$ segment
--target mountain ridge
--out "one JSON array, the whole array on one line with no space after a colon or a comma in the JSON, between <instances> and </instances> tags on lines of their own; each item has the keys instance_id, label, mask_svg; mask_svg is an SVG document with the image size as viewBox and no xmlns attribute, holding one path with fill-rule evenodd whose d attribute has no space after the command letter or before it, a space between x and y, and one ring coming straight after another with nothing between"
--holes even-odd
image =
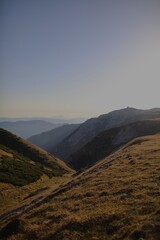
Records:
<instances>
[{"instance_id":1,"label":"mountain ridge","mask_svg":"<svg viewBox=\"0 0 160 240\"><path fill-rule=\"evenodd\" d=\"M71 155L71 159L68 163L71 167L77 170L79 170L85 167L88 167L106 156L107 156L129 141L130 141L134 138L142 136L150 135L158 133L160 133L160 119L155 119L157 120L149 120L134 122L120 127L112 128L103 132L99 134L84 146L78 150L75 154Z\"/></svg>"},{"instance_id":2,"label":"mountain ridge","mask_svg":"<svg viewBox=\"0 0 160 240\"><path fill-rule=\"evenodd\" d=\"M23 120L19 121L11 122L8 121L0 122L0 128L2 128L11 132L23 138L27 138L33 135L46 131L56 128L62 125L63 124L55 124L42 120L30 120L28 121Z\"/></svg>"},{"instance_id":3,"label":"mountain ridge","mask_svg":"<svg viewBox=\"0 0 160 240\"><path fill-rule=\"evenodd\" d=\"M116 110L106 114L101 115L98 117L89 119L80 125L74 132L55 147L49 149L48 151L52 153L56 156L65 161L65 162L69 162L70 160L70 156L73 154L99 134L99 133L111 128L120 126L131 123L137 121L149 119L153 119L160 118L160 108L156 109L146 110L140 110L132 108L126 108L124 109Z\"/></svg>"},{"instance_id":4,"label":"mountain ridge","mask_svg":"<svg viewBox=\"0 0 160 240\"><path fill-rule=\"evenodd\" d=\"M1 158L0 167L1 169L0 178L3 183L3 179L8 182L15 183L23 185L23 182L28 182L36 180L43 174L47 173L48 176L51 177L55 175L62 175L68 172L72 172L72 170L62 161L36 146L25 140L11 133L6 130L0 128L0 160ZM20 178L16 180L17 177L14 171L18 171L17 174L19 174ZM23 176L22 172L24 172L25 181L23 181ZM32 172L32 176L30 176L30 172Z\"/></svg>"},{"instance_id":5,"label":"mountain ridge","mask_svg":"<svg viewBox=\"0 0 160 240\"><path fill-rule=\"evenodd\" d=\"M40 134L29 137L27 140L40 147L47 151L52 147L57 145L58 144L73 132L81 124L68 124L61 126L54 129L50 130L46 132L40 133Z\"/></svg>"}]
</instances>

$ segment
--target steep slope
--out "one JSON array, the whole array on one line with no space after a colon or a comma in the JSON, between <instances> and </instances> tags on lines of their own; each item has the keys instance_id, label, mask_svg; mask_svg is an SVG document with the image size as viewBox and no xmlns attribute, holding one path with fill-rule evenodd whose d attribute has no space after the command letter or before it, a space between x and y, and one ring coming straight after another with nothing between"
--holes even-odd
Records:
<instances>
[{"instance_id":1,"label":"steep slope","mask_svg":"<svg viewBox=\"0 0 160 240\"><path fill-rule=\"evenodd\" d=\"M57 146L50 149L49 152L53 153L54 155L67 162L70 161L70 156L90 141L97 135L101 132L102 132L111 128L122 126L127 124L130 123L142 120L160 118L160 109L142 110L131 108L126 108L120 110L114 111L107 114L102 115L97 118L93 118L88 120L82 124L68 137L58 145Z\"/></svg>"},{"instance_id":2,"label":"steep slope","mask_svg":"<svg viewBox=\"0 0 160 240\"><path fill-rule=\"evenodd\" d=\"M48 195L43 197L42 201L38 201L28 206L21 206L13 211L0 217L1 229L1 238L10 240L15 239L21 240L38 239L48 240L53 239L57 240L68 239L72 240L93 239L111 240L124 239L139 240L137 239L155 240L159 240L160 228L160 194L159 190L160 186L160 170L159 166L160 162L160 134L138 138L133 140L111 155L99 162L91 168L76 176L67 184L59 188Z\"/></svg>"},{"instance_id":3,"label":"steep slope","mask_svg":"<svg viewBox=\"0 0 160 240\"><path fill-rule=\"evenodd\" d=\"M50 131L44 132L40 134L32 136L33 137L28 138L28 142L29 141L38 146L46 150L48 150L52 147L56 146L58 144L71 134L74 130L80 126L80 124L67 124L69 125L64 125L55 129L54 129Z\"/></svg>"},{"instance_id":4,"label":"steep slope","mask_svg":"<svg viewBox=\"0 0 160 240\"><path fill-rule=\"evenodd\" d=\"M91 165L97 161L103 158L120 147L122 145L134 138L151 134L160 133L160 120L156 119L158 120L149 120L141 121L125 125L121 127L114 128L105 131L96 136L94 139L79 150L73 155L71 156L71 160L69 161L69 165L73 167L74 169L79 170L85 167L87 167Z\"/></svg>"},{"instance_id":5,"label":"steep slope","mask_svg":"<svg viewBox=\"0 0 160 240\"><path fill-rule=\"evenodd\" d=\"M7 130L23 138L28 138L33 135L41 133L45 131L48 131L57 127L61 126L63 124L54 124L46 121L40 120L28 120L30 121L25 121L7 122L0 122L0 128L6 129Z\"/></svg>"},{"instance_id":6,"label":"steep slope","mask_svg":"<svg viewBox=\"0 0 160 240\"><path fill-rule=\"evenodd\" d=\"M57 175L62 175L67 172L71 171L71 169L65 165L62 161L49 154L43 150L37 147L25 140L3 129L0 129L0 155L1 159L0 166L0 181L2 182L13 183L11 184L22 186L31 182L38 180L43 174L47 174L50 177Z\"/></svg>"}]
</instances>

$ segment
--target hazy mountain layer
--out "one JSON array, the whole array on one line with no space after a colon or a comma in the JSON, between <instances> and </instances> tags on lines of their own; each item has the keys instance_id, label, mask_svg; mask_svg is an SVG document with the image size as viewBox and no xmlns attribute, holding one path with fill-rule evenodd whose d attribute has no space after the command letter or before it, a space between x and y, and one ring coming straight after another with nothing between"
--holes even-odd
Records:
<instances>
[{"instance_id":1,"label":"hazy mountain layer","mask_svg":"<svg viewBox=\"0 0 160 240\"><path fill-rule=\"evenodd\" d=\"M49 131L50 130L58 127L62 125L63 124L54 124L46 121L40 120L32 120L28 121L24 121L8 122L0 122L0 128L6 129L7 130L23 138L27 138L33 135L41 133L45 131Z\"/></svg>"},{"instance_id":2,"label":"hazy mountain layer","mask_svg":"<svg viewBox=\"0 0 160 240\"><path fill-rule=\"evenodd\" d=\"M49 122L55 124L62 124L60 125L69 124L79 124L87 120L87 118L66 118L62 116L57 116L59 117L28 117L14 118L10 118L0 117L0 122L10 122L25 121L42 120L42 121Z\"/></svg>"},{"instance_id":3,"label":"hazy mountain layer","mask_svg":"<svg viewBox=\"0 0 160 240\"><path fill-rule=\"evenodd\" d=\"M32 136L33 137L28 138L28 142L29 141L42 148L46 150L48 150L52 147L56 146L58 144L71 134L74 130L80 126L80 124L67 124L69 125L64 125L55 129L54 129L50 131L44 132L40 134Z\"/></svg>"}]
</instances>

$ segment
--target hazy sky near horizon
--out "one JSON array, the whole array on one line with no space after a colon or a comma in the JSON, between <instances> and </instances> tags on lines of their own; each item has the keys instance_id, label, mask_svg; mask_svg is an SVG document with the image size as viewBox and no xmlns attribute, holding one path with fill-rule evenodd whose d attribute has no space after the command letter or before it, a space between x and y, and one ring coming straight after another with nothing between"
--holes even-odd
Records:
<instances>
[{"instance_id":1,"label":"hazy sky near horizon","mask_svg":"<svg viewBox=\"0 0 160 240\"><path fill-rule=\"evenodd\" d=\"M0 0L0 51L1 55L0 62L0 117L21 117L56 116L61 115L67 117L91 117L117 109L129 106L143 109L155 107L160 107L160 0L60 0Z\"/></svg>"}]
</instances>

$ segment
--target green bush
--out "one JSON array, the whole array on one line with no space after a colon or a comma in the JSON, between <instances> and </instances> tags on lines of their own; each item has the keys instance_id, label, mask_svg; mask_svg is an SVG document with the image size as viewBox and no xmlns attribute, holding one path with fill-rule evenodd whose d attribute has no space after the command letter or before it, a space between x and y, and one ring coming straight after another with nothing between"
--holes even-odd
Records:
<instances>
[{"instance_id":1,"label":"green bush","mask_svg":"<svg viewBox=\"0 0 160 240\"><path fill-rule=\"evenodd\" d=\"M14 185L22 186L35 181L39 179L43 173L43 172L44 171L40 170L39 166L31 164L31 163L19 160L19 159L12 158L4 156L3 155L3 159L0 165L0 181L3 182L10 183Z\"/></svg>"},{"instance_id":2,"label":"green bush","mask_svg":"<svg viewBox=\"0 0 160 240\"><path fill-rule=\"evenodd\" d=\"M62 176L64 173L64 171L60 169L51 170L47 169L44 168L41 164L37 163L32 164L31 162L26 159L22 158L12 158L7 156L3 156L2 158L2 162L0 164L0 180L1 182L10 183L14 185L21 186L23 186L32 182L36 181L44 174L45 174L50 178L54 177L55 176Z\"/></svg>"}]
</instances>

